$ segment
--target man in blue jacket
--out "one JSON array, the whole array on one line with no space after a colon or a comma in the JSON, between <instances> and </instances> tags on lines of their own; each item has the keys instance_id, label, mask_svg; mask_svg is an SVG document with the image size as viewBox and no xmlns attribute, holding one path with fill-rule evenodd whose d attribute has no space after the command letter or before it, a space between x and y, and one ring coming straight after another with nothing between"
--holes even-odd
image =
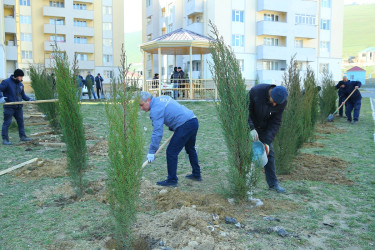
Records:
<instances>
[{"instance_id":1,"label":"man in blue jacket","mask_svg":"<svg viewBox=\"0 0 375 250\"><path fill-rule=\"evenodd\" d=\"M176 174L177 170L178 156L181 151L184 147L189 156L189 160L192 167L192 174L184 176L188 179L196 181L202 181L200 167L198 161L198 157L195 149L196 137L199 125L198 121L193 112L184 106L180 104L168 96L153 97L150 93L142 91L140 94L140 108L146 112L150 111L150 119L152 120L153 130L147 158L149 162L155 161L155 153L159 147L163 134L163 125L165 124L170 130L174 131L174 133L167 149L167 162L168 176L166 180L157 182L157 185L164 186L177 186L178 178Z\"/></svg>"},{"instance_id":2,"label":"man in blue jacket","mask_svg":"<svg viewBox=\"0 0 375 250\"><path fill-rule=\"evenodd\" d=\"M361 101L362 97L359 90L357 89L361 87L361 82L359 81L348 81L341 84L340 88L344 89L344 101L356 88L356 90L348 100L346 101L345 106L345 113L347 117L347 122L352 123L354 124L358 122L360 111L361 105ZM353 113L353 120L352 117L352 111ZM354 113L353 111L354 108Z\"/></svg>"},{"instance_id":3,"label":"man in blue jacket","mask_svg":"<svg viewBox=\"0 0 375 250\"><path fill-rule=\"evenodd\" d=\"M101 76L99 72L95 78L95 80L97 92L98 99L102 99L100 97L100 92L101 92L103 96L102 98L104 98L103 89L103 83L104 79Z\"/></svg>"},{"instance_id":4,"label":"man in blue jacket","mask_svg":"<svg viewBox=\"0 0 375 250\"><path fill-rule=\"evenodd\" d=\"M286 87L267 84L258 84L251 89L249 93L250 102L249 103L249 117L248 122L251 129L251 134L253 141L259 140L266 145L265 146L268 158L268 162L265 166L265 174L267 183L270 189L278 192L279 193L284 193L285 189L279 186L278 180L276 176L276 170L275 165L274 152L272 143L280 127L282 120L282 114L286 106L288 94Z\"/></svg>"},{"instance_id":5,"label":"man in blue jacket","mask_svg":"<svg viewBox=\"0 0 375 250\"><path fill-rule=\"evenodd\" d=\"M22 83L24 72L20 69L16 69L13 74L7 79L2 81L0 85L0 90L3 94L2 96L0 92L0 103L11 102L19 102L23 100L28 101L33 101L34 99L27 96L24 91L24 86ZM31 139L26 136L24 128L23 113L23 104L18 104L14 105L3 105L4 115L4 121L2 127L2 137L4 145L13 145L9 140L8 133L8 129L14 116L17 122L19 131L19 136L21 141L30 141Z\"/></svg>"}]
</instances>

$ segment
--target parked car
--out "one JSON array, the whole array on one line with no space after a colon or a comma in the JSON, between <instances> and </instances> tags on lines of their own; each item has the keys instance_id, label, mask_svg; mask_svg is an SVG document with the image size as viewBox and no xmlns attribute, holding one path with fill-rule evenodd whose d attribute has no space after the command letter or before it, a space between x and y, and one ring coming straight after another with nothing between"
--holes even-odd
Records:
<instances>
[{"instance_id":1,"label":"parked car","mask_svg":"<svg viewBox=\"0 0 375 250\"><path fill-rule=\"evenodd\" d=\"M85 84L82 88L82 95L85 96L83 95L88 94L88 90L86 85Z\"/></svg>"}]
</instances>

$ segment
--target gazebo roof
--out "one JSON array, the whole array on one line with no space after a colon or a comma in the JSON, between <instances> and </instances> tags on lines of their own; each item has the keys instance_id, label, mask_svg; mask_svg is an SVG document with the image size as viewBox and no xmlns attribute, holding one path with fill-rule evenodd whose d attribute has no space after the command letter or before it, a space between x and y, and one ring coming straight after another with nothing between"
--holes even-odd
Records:
<instances>
[{"instance_id":1,"label":"gazebo roof","mask_svg":"<svg viewBox=\"0 0 375 250\"><path fill-rule=\"evenodd\" d=\"M209 53L209 43L216 40L188 30L181 28L142 44L140 47L143 51L154 54L158 54L158 48L161 48L161 54L166 55L186 55L190 54L189 48L192 46L193 54L205 54Z\"/></svg>"}]
</instances>

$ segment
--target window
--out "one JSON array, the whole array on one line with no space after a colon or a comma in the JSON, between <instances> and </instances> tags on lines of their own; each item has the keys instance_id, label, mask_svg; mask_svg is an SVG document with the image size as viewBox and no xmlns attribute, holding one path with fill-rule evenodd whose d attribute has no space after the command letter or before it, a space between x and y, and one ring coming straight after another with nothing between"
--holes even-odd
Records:
<instances>
[{"instance_id":1,"label":"window","mask_svg":"<svg viewBox=\"0 0 375 250\"><path fill-rule=\"evenodd\" d=\"M103 45L107 47L112 47L112 39L103 39Z\"/></svg>"},{"instance_id":2,"label":"window","mask_svg":"<svg viewBox=\"0 0 375 250\"><path fill-rule=\"evenodd\" d=\"M146 0L146 5L147 7L151 6L151 0Z\"/></svg>"},{"instance_id":3,"label":"window","mask_svg":"<svg viewBox=\"0 0 375 250\"><path fill-rule=\"evenodd\" d=\"M331 0L322 0L321 3L321 7L323 7L330 8L331 6Z\"/></svg>"},{"instance_id":4,"label":"window","mask_svg":"<svg viewBox=\"0 0 375 250\"><path fill-rule=\"evenodd\" d=\"M103 30L106 31L112 31L112 23L103 23Z\"/></svg>"},{"instance_id":5,"label":"window","mask_svg":"<svg viewBox=\"0 0 375 250\"><path fill-rule=\"evenodd\" d=\"M86 4L74 3L73 4L73 9L84 10L88 9L87 8Z\"/></svg>"},{"instance_id":6,"label":"window","mask_svg":"<svg viewBox=\"0 0 375 250\"><path fill-rule=\"evenodd\" d=\"M299 39L295 39L295 48L302 48L303 46L303 40Z\"/></svg>"},{"instance_id":7,"label":"window","mask_svg":"<svg viewBox=\"0 0 375 250\"><path fill-rule=\"evenodd\" d=\"M243 23L244 21L244 11L234 10L232 10L232 21L235 22L239 22Z\"/></svg>"},{"instance_id":8,"label":"window","mask_svg":"<svg viewBox=\"0 0 375 250\"><path fill-rule=\"evenodd\" d=\"M165 66L161 67L161 75L165 75L165 67L163 67Z\"/></svg>"},{"instance_id":9,"label":"window","mask_svg":"<svg viewBox=\"0 0 375 250\"><path fill-rule=\"evenodd\" d=\"M241 71L244 71L244 60L242 59L237 59L239 67L240 67Z\"/></svg>"},{"instance_id":10,"label":"window","mask_svg":"<svg viewBox=\"0 0 375 250\"><path fill-rule=\"evenodd\" d=\"M327 63L320 63L319 66L319 71L320 73L324 73L325 71L328 72L329 70L329 64Z\"/></svg>"},{"instance_id":11,"label":"window","mask_svg":"<svg viewBox=\"0 0 375 250\"><path fill-rule=\"evenodd\" d=\"M30 0L19 0L19 4L22 6L30 6Z\"/></svg>"},{"instance_id":12,"label":"window","mask_svg":"<svg viewBox=\"0 0 375 250\"><path fill-rule=\"evenodd\" d=\"M28 68L22 68L23 73L24 71L24 76L30 76L30 69Z\"/></svg>"},{"instance_id":13,"label":"window","mask_svg":"<svg viewBox=\"0 0 375 250\"><path fill-rule=\"evenodd\" d=\"M201 67L201 62L200 61L194 60L192 63L192 70L195 71L200 71Z\"/></svg>"},{"instance_id":14,"label":"window","mask_svg":"<svg viewBox=\"0 0 375 250\"><path fill-rule=\"evenodd\" d=\"M147 36L147 40L150 41L151 41L152 37L152 34L148 34Z\"/></svg>"},{"instance_id":15,"label":"window","mask_svg":"<svg viewBox=\"0 0 375 250\"><path fill-rule=\"evenodd\" d=\"M152 20L152 16L148 16L150 17L147 17L147 24L151 24Z\"/></svg>"},{"instance_id":16,"label":"window","mask_svg":"<svg viewBox=\"0 0 375 250\"><path fill-rule=\"evenodd\" d=\"M320 29L325 30L330 30L330 20L327 20L321 19L321 25Z\"/></svg>"},{"instance_id":17,"label":"window","mask_svg":"<svg viewBox=\"0 0 375 250\"><path fill-rule=\"evenodd\" d=\"M74 43L77 44L87 44L87 38L85 37L74 37Z\"/></svg>"},{"instance_id":18,"label":"window","mask_svg":"<svg viewBox=\"0 0 375 250\"><path fill-rule=\"evenodd\" d=\"M173 24L172 23L168 25L167 29L167 33L169 33L173 31Z\"/></svg>"},{"instance_id":19,"label":"window","mask_svg":"<svg viewBox=\"0 0 375 250\"><path fill-rule=\"evenodd\" d=\"M316 17L312 15L298 14L296 14L295 17L295 24L313 25L317 24L316 23Z\"/></svg>"},{"instance_id":20,"label":"window","mask_svg":"<svg viewBox=\"0 0 375 250\"><path fill-rule=\"evenodd\" d=\"M50 54L50 58L53 58L51 59L58 57L64 59L65 57L65 53L63 52L58 52L56 53L52 53Z\"/></svg>"},{"instance_id":21,"label":"window","mask_svg":"<svg viewBox=\"0 0 375 250\"><path fill-rule=\"evenodd\" d=\"M63 8L64 6L64 2L62 1L58 1L54 0L56 1L49 1L49 6L52 7L56 7Z\"/></svg>"},{"instance_id":22,"label":"window","mask_svg":"<svg viewBox=\"0 0 375 250\"><path fill-rule=\"evenodd\" d=\"M21 33L21 41L27 41L31 42L32 40L32 34L30 33Z\"/></svg>"},{"instance_id":23,"label":"window","mask_svg":"<svg viewBox=\"0 0 375 250\"><path fill-rule=\"evenodd\" d=\"M87 22L82 20L74 20L74 26L85 27L87 27Z\"/></svg>"},{"instance_id":24,"label":"window","mask_svg":"<svg viewBox=\"0 0 375 250\"><path fill-rule=\"evenodd\" d=\"M56 38L56 42L65 42L65 37L60 35L55 35L57 36L53 35L50 36L50 41L53 42L55 41L55 37L56 37Z\"/></svg>"},{"instance_id":25,"label":"window","mask_svg":"<svg viewBox=\"0 0 375 250\"><path fill-rule=\"evenodd\" d=\"M64 19L58 19L50 18L49 24L50 22L51 25L55 25L55 21L56 23L56 25L64 25Z\"/></svg>"},{"instance_id":26,"label":"window","mask_svg":"<svg viewBox=\"0 0 375 250\"><path fill-rule=\"evenodd\" d=\"M78 53L76 54L77 58L77 61L87 61L88 57L87 58L87 54L82 54Z\"/></svg>"},{"instance_id":27,"label":"window","mask_svg":"<svg viewBox=\"0 0 375 250\"><path fill-rule=\"evenodd\" d=\"M110 6L103 6L103 15L112 15L112 7Z\"/></svg>"},{"instance_id":28,"label":"window","mask_svg":"<svg viewBox=\"0 0 375 250\"><path fill-rule=\"evenodd\" d=\"M320 44L320 52L329 52L330 50L330 42L326 41L321 41Z\"/></svg>"},{"instance_id":29,"label":"window","mask_svg":"<svg viewBox=\"0 0 375 250\"><path fill-rule=\"evenodd\" d=\"M267 21L273 21L278 22L279 20L279 16L274 14L269 14L265 13L264 16L264 20Z\"/></svg>"},{"instance_id":30,"label":"window","mask_svg":"<svg viewBox=\"0 0 375 250\"><path fill-rule=\"evenodd\" d=\"M114 75L113 71L107 71L105 70L103 74L104 76L104 78L112 79Z\"/></svg>"},{"instance_id":31,"label":"window","mask_svg":"<svg viewBox=\"0 0 375 250\"><path fill-rule=\"evenodd\" d=\"M25 16L21 15L20 18L20 23L23 24L31 24L31 16Z\"/></svg>"},{"instance_id":32,"label":"window","mask_svg":"<svg viewBox=\"0 0 375 250\"><path fill-rule=\"evenodd\" d=\"M244 36L242 35L232 35L232 46L237 47L243 47L244 45Z\"/></svg>"},{"instance_id":33,"label":"window","mask_svg":"<svg viewBox=\"0 0 375 250\"><path fill-rule=\"evenodd\" d=\"M113 59L113 56L111 55L103 55L103 62L106 63L112 63Z\"/></svg>"},{"instance_id":34,"label":"window","mask_svg":"<svg viewBox=\"0 0 375 250\"><path fill-rule=\"evenodd\" d=\"M269 46L279 46L279 39L277 38L273 38L265 37L264 40L264 45Z\"/></svg>"},{"instance_id":35,"label":"window","mask_svg":"<svg viewBox=\"0 0 375 250\"><path fill-rule=\"evenodd\" d=\"M32 51L24 50L22 50L21 53L21 58L24 59L32 59Z\"/></svg>"},{"instance_id":36,"label":"window","mask_svg":"<svg viewBox=\"0 0 375 250\"><path fill-rule=\"evenodd\" d=\"M276 61L264 61L263 64L263 70L279 70L279 66L278 63L280 62Z\"/></svg>"}]
</instances>

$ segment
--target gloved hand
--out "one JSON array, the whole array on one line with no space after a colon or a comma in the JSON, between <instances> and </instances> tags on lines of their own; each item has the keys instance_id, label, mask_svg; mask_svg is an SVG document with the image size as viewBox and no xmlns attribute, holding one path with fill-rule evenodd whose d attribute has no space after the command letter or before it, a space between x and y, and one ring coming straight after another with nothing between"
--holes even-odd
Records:
<instances>
[{"instance_id":1,"label":"gloved hand","mask_svg":"<svg viewBox=\"0 0 375 250\"><path fill-rule=\"evenodd\" d=\"M269 145L264 143L266 154L269 155Z\"/></svg>"},{"instance_id":2,"label":"gloved hand","mask_svg":"<svg viewBox=\"0 0 375 250\"><path fill-rule=\"evenodd\" d=\"M250 134L252 138L253 143L254 141L258 141L259 139L259 137L257 132L254 128L253 130L251 130Z\"/></svg>"},{"instance_id":3,"label":"gloved hand","mask_svg":"<svg viewBox=\"0 0 375 250\"><path fill-rule=\"evenodd\" d=\"M153 154L148 154L147 157L148 162L150 163L154 161L155 157L155 155Z\"/></svg>"},{"instance_id":4,"label":"gloved hand","mask_svg":"<svg viewBox=\"0 0 375 250\"><path fill-rule=\"evenodd\" d=\"M35 98L30 98L29 101L35 101Z\"/></svg>"},{"instance_id":5,"label":"gloved hand","mask_svg":"<svg viewBox=\"0 0 375 250\"><path fill-rule=\"evenodd\" d=\"M8 97L1 97L0 100L0 104L7 102L4 100Z\"/></svg>"}]
</instances>

